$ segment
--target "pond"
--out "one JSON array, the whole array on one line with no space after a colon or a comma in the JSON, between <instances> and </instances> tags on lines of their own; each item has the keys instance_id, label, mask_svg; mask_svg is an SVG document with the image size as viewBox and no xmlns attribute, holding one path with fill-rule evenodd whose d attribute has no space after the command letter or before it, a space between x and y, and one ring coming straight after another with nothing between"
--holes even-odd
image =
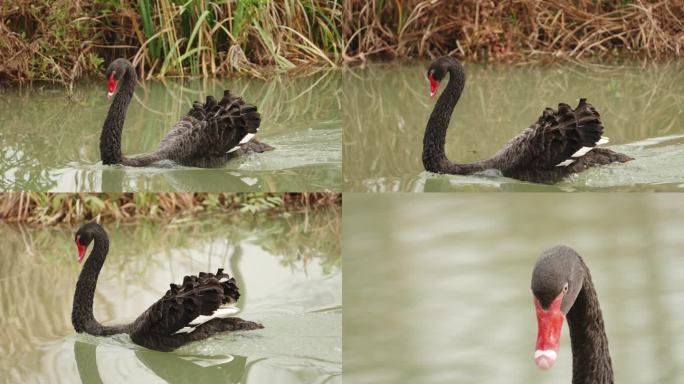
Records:
<instances>
[{"instance_id":1,"label":"pond","mask_svg":"<svg viewBox=\"0 0 684 384\"><path fill-rule=\"evenodd\" d=\"M281 215L234 216L216 215L201 219L160 224L146 222L130 225L103 224L111 239L110 252L99 279L94 303L95 317L104 324L129 323L164 294L171 282L180 282L184 275L223 268L236 278L242 294L237 304L241 311L236 316L261 323L266 327L262 330L219 334L209 339L189 344L169 353L152 351L134 344L127 335L96 337L74 332L70 319L73 294L79 271L73 236L77 228L37 229L0 224L4 247L0 255L0 294L2 298L0 321L0 350L4 356L0 364L0 382L167 383L210 382L233 383L340 383L342 371L342 305L339 215L325 212Z\"/></svg>"},{"instance_id":2,"label":"pond","mask_svg":"<svg viewBox=\"0 0 684 384\"><path fill-rule=\"evenodd\" d=\"M557 107L558 102L566 102L574 107L580 97L586 97L601 114L607 136L611 139L607 147L634 157L635 161L595 168L568 178L553 186L533 184L493 175L460 176L435 174L424 171L421 159L424 129L436 100L430 98L426 72L429 62L413 62L402 64L375 64L346 71L344 79L343 112L344 135L343 139L345 191L389 192L394 191L552 191L637 190L684 191L684 89L684 63L641 64L633 63L616 66L568 64L537 65L465 64L467 82L464 92L454 112L446 140L446 153L453 162L470 162L488 158L512 138L536 121L545 107Z\"/></svg>"},{"instance_id":3,"label":"pond","mask_svg":"<svg viewBox=\"0 0 684 384\"><path fill-rule=\"evenodd\" d=\"M534 264L543 250L560 243L575 248L590 269L604 318L616 383L680 383L684 373L684 293L682 286L684 237L684 195L672 194L576 194L569 200L565 194L499 194L479 194L383 194L345 196L343 217L344 299L345 303L343 354L346 381L359 384L400 383L571 383L572 359L567 323L563 326L557 365L545 372L536 367L533 357L538 328L530 285Z\"/></svg>"},{"instance_id":4,"label":"pond","mask_svg":"<svg viewBox=\"0 0 684 384\"><path fill-rule=\"evenodd\" d=\"M104 78L76 83L72 98L68 97L64 88L53 86L3 90L0 95L0 191L192 191L259 191L282 192L311 191L340 191L342 182L341 136L342 132L339 110L339 90L342 75L335 71L325 71L315 74L290 77L281 76L266 80L248 78L201 80L184 80L148 81L138 85L127 115L122 136L122 152L129 155L152 151L180 117L188 112L194 100L205 100L207 95L222 95L224 89L230 89L258 107L263 119L258 137L277 149L273 151L246 156L229 161L223 168L204 169L165 164L142 168L102 165L99 152L100 132L109 107L106 95L106 82Z\"/></svg>"}]
</instances>

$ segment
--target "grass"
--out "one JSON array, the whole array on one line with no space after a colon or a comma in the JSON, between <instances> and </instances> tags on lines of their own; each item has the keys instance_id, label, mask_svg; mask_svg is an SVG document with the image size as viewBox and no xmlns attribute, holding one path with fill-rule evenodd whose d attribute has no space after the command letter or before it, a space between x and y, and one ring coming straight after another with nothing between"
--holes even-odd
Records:
<instances>
[{"instance_id":1,"label":"grass","mask_svg":"<svg viewBox=\"0 0 684 384\"><path fill-rule=\"evenodd\" d=\"M467 0L462 1L434 0L383 1L379 0L349 0L344 2L343 26L346 43L344 61L356 62L378 57L384 58L433 57L451 55L474 60L510 60L541 61L562 58L582 59L633 56L655 59L667 57L680 57L684 52L684 0L663 1L585 0L572 1L558 0L513 0L491 1Z\"/></svg>"},{"instance_id":2,"label":"grass","mask_svg":"<svg viewBox=\"0 0 684 384\"><path fill-rule=\"evenodd\" d=\"M0 83L20 83L33 80L51 80L71 86L75 80L104 70L104 64L118 57L133 58L143 78L162 78L166 76L220 76L240 74L262 77L278 72L291 72L323 67L336 67L373 59L404 58L431 58L442 55L452 55L473 60L548 61L561 58L598 59L631 56L652 59L681 57L684 49L684 0L603 0L599 1L535 0L478 1L422 0L389 1L381 0L141 0L126 2L115 0L72 2L65 0L11 0L0 5L0 56L6 58L0 65Z\"/></svg>"},{"instance_id":3,"label":"grass","mask_svg":"<svg viewBox=\"0 0 684 384\"><path fill-rule=\"evenodd\" d=\"M103 64L121 56L131 58L139 68L143 77L188 76L213 76L235 74L246 74L262 77L275 72L294 71L313 66L335 67L340 61L343 43L340 28L342 9L341 0L244 0L238 1L178 0L132 1L100 0L84 2L69 2L65 0L16 0L0 4L0 54L8 60L0 65L0 81L18 83L33 80L48 80L69 84L80 77L104 70Z\"/></svg>"},{"instance_id":4,"label":"grass","mask_svg":"<svg viewBox=\"0 0 684 384\"><path fill-rule=\"evenodd\" d=\"M141 218L167 220L194 214L210 212L240 212L254 213L264 211L287 212L297 210L339 209L341 205L341 195L336 193L290 193L280 194L258 193L114 193L84 194L20 192L0 194L0 219L9 222L15 222L41 226L51 226L59 224L71 224L89 220L123 222L137 220Z\"/></svg>"}]
</instances>

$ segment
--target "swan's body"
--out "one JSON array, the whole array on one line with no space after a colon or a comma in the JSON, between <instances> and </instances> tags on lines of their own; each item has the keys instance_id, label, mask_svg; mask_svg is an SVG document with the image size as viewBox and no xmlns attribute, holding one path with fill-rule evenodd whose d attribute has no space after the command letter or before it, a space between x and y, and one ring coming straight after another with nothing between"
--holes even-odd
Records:
<instances>
[{"instance_id":1,"label":"swan's body","mask_svg":"<svg viewBox=\"0 0 684 384\"><path fill-rule=\"evenodd\" d=\"M603 148L594 148L609 141L603 135L603 127L598 112L583 98L574 110L562 102L556 110L547 107L536 123L511 140L499 151L489 159L473 163L461 164L451 162L447 157L444 149L446 133L452 113L462 93L465 83L465 75L462 65L455 58L443 57L432 63L428 72L432 96L436 93L440 81L449 73L450 77L447 87L439 98L429 118L425 133L422 158L425 169L431 172L466 175L490 169L499 169L504 176L537 183L553 184L569 174L580 172L590 167L615 162L625 162L632 159L628 156Z\"/></svg>"},{"instance_id":2,"label":"swan's body","mask_svg":"<svg viewBox=\"0 0 684 384\"><path fill-rule=\"evenodd\" d=\"M249 330L264 328L260 324L228 316L236 311L230 305L236 302L240 295L234 279L230 277L220 269L214 274L201 272L198 276L185 276L182 285L171 284L169 289L161 299L147 309L133 323L113 326L102 325L93 316L93 300L98 277L108 252L109 244L107 234L98 224L89 223L82 226L77 233L75 240L79 250L79 262L83 260L88 244L94 240L94 246L80 274L75 291L72 313L72 324L78 333L84 332L98 336L105 336L123 333L129 334L133 342L151 349L163 351L170 351L192 341L201 340L220 332L228 331Z\"/></svg>"},{"instance_id":3,"label":"swan's body","mask_svg":"<svg viewBox=\"0 0 684 384\"><path fill-rule=\"evenodd\" d=\"M132 156L123 156L121 149L121 136L126 113L134 92L136 81L136 73L131 63L124 59L118 59L111 63L106 72L109 83L109 97L114 96L102 129L100 141L100 151L103 164L119 164L138 167L146 166L162 160L170 160L182 165L198 167L220 167L232 158L247 152L264 152L273 148L254 139L260 124L260 116L255 106L245 103L240 97L236 97L226 90L222 99L217 102L213 97L208 96L205 103L195 102L191 110L177 122L159 144L156 150L151 153Z\"/></svg>"},{"instance_id":4,"label":"swan's body","mask_svg":"<svg viewBox=\"0 0 684 384\"><path fill-rule=\"evenodd\" d=\"M611 360L600 307L589 269L578 254L571 248L564 246L557 246L544 251L535 266L531 283L538 322L538 334L535 355L535 362L540 368L547 369L554 364L558 354L560 334L563 320L566 316L570 331L573 360L573 384L613 384L614 380Z\"/></svg>"}]
</instances>

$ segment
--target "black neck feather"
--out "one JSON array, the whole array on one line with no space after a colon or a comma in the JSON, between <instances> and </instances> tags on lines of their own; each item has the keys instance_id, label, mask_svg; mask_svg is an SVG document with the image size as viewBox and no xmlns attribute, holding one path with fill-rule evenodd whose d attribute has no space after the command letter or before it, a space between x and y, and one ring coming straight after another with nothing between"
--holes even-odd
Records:
<instances>
[{"instance_id":1,"label":"black neck feather","mask_svg":"<svg viewBox=\"0 0 684 384\"><path fill-rule=\"evenodd\" d=\"M94 231L94 244L93 249L87 259L78 279L74 296L72 311L72 324L77 332L86 332L90 334L101 336L110 335L120 333L126 333L128 329L128 325L118 326L102 326L95 318L93 312L93 305L96 286L100 271L103 265L109 249L109 241L107 235L101 230Z\"/></svg>"},{"instance_id":2,"label":"black neck feather","mask_svg":"<svg viewBox=\"0 0 684 384\"><path fill-rule=\"evenodd\" d=\"M582 263L585 273L582 287L577 298L567 315L567 321L569 326L573 356L573 384L610 384L614 383L611 359L608 347L608 342L604 327L603 319L596 292L588 268Z\"/></svg>"},{"instance_id":3,"label":"black neck feather","mask_svg":"<svg viewBox=\"0 0 684 384\"><path fill-rule=\"evenodd\" d=\"M445 143L448 126L454 109L463 91L465 83L465 73L460 65L453 64L448 67L449 76L449 80L447 85L438 100L429 118L425 132L423 143L423 151L422 158L425 169L429 171L438 173L461 174L468 174L486 169L481 163L463 164L457 164L450 161L447 157L445 151Z\"/></svg>"},{"instance_id":4,"label":"black neck feather","mask_svg":"<svg viewBox=\"0 0 684 384\"><path fill-rule=\"evenodd\" d=\"M127 66L124 74L119 81L118 88L111 105L102 129L100 141L100 147L101 159L104 165L115 164L122 164L123 158L121 148L121 136L126 115L127 110L134 92L136 81L136 75L133 67Z\"/></svg>"}]
</instances>

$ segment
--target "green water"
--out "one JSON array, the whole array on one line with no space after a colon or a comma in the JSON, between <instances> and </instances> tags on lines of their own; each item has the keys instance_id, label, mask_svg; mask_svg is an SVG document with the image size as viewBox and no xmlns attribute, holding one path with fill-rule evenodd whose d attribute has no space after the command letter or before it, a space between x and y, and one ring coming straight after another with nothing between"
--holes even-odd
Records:
<instances>
[{"instance_id":1,"label":"green water","mask_svg":"<svg viewBox=\"0 0 684 384\"><path fill-rule=\"evenodd\" d=\"M343 352L345 381L358 384L371 383L571 383L572 360L567 324L563 325L558 361L550 371L540 371L533 362L537 328L530 284L533 265L543 249L561 243L577 249L590 269L603 313L617 383L680 383L684 373L684 290L682 286L684 237L684 196L677 194L577 194L569 198L564 194L482 194L372 195L346 194L343 213L344 303L345 307Z\"/></svg>"},{"instance_id":2,"label":"green water","mask_svg":"<svg viewBox=\"0 0 684 384\"><path fill-rule=\"evenodd\" d=\"M223 267L236 278L242 294L237 304L241 311L235 316L260 322L266 327L262 330L221 334L206 340L189 344L171 353L156 352L137 346L125 335L98 337L74 333L70 320L73 294L79 271L73 237L76 228L54 229L35 229L0 224L4 247L0 253L0 353L0 382L13 383L98 383L102 382L149 383L340 383L342 370L342 316L339 223L338 215L309 213L284 216L239 216L228 218L213 216L200 221L163 224L105 225L111 239L110 252L99 279L95 299L95 316L102 323L113 324L131 321L163 295L171 282L179 283L184 275Z\"/></svg>"},{"instance_id":3,"label":"green water","mask_svg":"<svg viewBox=\"0 0 684 384\"><path fill-rule=\"evenodd\" d=\"M255 79L187 80L150 81L138 86L127 116L122 137L122 150L125 155L152 151L180 117L187 112L193 100L204 100L207 95L223 95L223 89L230 89L258 107L263 119L258 137L277 148L269 153L251 155L231 161L219 169L201 169L172 165L137 168L114 166L102 166L99 156L99 136L109 105L106 96L106 82L104 78L76 83L72 99L68 98L64 88L54 87L2 90L0 98L0 191L286 191L341 191L341 120L339 116L339 92L341 73L330 71L307 76L277 77L266 81Z\"/></svg>"},{"instance_id":4,"label":"green water","mask_svg":"<svg viewBox=\"0 0 684 384\"><path fill-rule=\"evenodd\" d=\"M611 140L608 147L634 157L636 161L596 168L567 179L554 186L536 185L498 176L441 176L424 171L421 160L424 128L436 100L429 97L429 86L425 76L428 62L421 63L372 65L346 71L344 80L343 108L344 134L343 141L345 190L373 192L398 191L533 191L653 190L680 191L684 188L684 94L684 66L680 63L609 66L564 64L548 65L484 65L467 63L465 67L467 80L464 92L454 112L446 139L446 153L453 162L469 162L488 158L512 138L536 121L545 107L556 107L558 102L566 102L574 107L580 97L586 97L602 115L606 134Z\"/></svg>"}]
</instances>

